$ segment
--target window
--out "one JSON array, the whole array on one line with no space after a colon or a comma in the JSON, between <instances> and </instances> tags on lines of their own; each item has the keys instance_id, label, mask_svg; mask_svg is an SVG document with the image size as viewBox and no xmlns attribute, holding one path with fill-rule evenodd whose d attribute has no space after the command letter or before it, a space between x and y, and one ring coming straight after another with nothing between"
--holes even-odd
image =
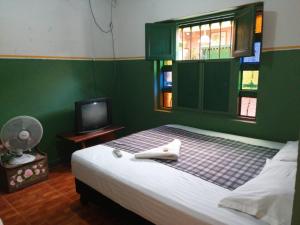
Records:
<instances>
[{"instance_id":1,"label":"window","mask_svg":"<svg viewBox=\"0 0 300 225\"><path fill-rule=\"evenodd\" d=\"M240 115L242 116L255 118L256 116L256 108L257 98L247 97L241 97L240 102L241 100Z\"/></svg>"},{"instance_id":2,"label":"window","mask_svg":"<svg viewBox=\"0 0 300 225\"><path fill-rule=\"evenodd\" d=\"M176 32L176 59L180 60L219 59L230 58L232 49L232 40L233 20L227 20L211 23L206 23L202 24L179 27Z\"/></svg>"},{"instance_id":3,"label":"window","mask_svg":"<svg viewBox=\"0 0 300 225\"><path fill-rule=\"evenodd\" d=\"M159 92L159 108L169 110L172 108L172 61L170 60L166 60L162 61L158 61L156 62L158 65L159 70L158 71Z\"/></svg>"},{"instance_id":4,"label":"window","mask_svg":"<svg viewBox=\"0 0 300 225\"><path fill-rule=\"evenodd\" d=\"M255 33L254 52L254 56L248 57L242 57L240 61L241 62L240 75L239 100L239 115L243 118L252 119L256 119L257 103L257 95L259 78L260 55L262 46L262 11L256 11Z\"/></svg>"},{"instance_id":5,"label":"window","mask_svg":"<svg viewBox=\"0 0 300 225\"><path fill-rule=\"evenodd\" d=\"M219 12L212 14L178 20L169 20L145 25L146 37L146 60L155 60L155 93L156 107L160 109L171 109L173 105L177 107L209 112L217 112L240 117L244 119L256 119L257 95L259 89L260 63L262 44L263 14L263 3L259 2L238 7L232 10ZM176 77L173 90L172 74ZM239 77L234 85L232 81ZM172 102L174 95L176 102ZM239 81L238 91L236 87ZM172 69L172 61L174 64Z\"/></svg>"},{"instance_id":6,"label":"window","mask_svg":"<svg viewBox=\"0 0 300 225\"><path fill-rule=\"evenodd\" d=\"M246 64L247 66L247 63L251 64L249 63L258 64L260 61L260 57L261 45L261 41L257 42L255 42L254 45L254 56L246 57L241 58L241 62Z\"/></svg>"}]
</instances>

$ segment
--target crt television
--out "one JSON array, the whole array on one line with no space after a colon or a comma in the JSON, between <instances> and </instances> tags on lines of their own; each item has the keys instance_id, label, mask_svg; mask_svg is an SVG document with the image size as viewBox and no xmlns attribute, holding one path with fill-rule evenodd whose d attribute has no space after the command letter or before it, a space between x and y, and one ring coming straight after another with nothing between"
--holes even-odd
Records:
<instances>
[{"instance_id":1,"label":"crt television","mask_svg":"<svg viewBox=\"0 0 300 225\"><path fill-rule=\"evenodd\" d=\"M92 99L81 101L79 101L75 102L75 128L77 133L85 133L101 129L109 126L112 124L111 107L111 99L107 98L95 98L97 99Z\"/></svg>"}]
</instances>

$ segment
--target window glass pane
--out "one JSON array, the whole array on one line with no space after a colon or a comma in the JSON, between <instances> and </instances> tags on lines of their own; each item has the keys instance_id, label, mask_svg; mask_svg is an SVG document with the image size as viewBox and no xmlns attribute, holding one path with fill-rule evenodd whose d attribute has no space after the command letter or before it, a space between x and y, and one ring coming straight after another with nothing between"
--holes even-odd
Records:
<instances>
[{"instance_id":1,"label":"window glass pane","mask_svg":"<svg viewBox=\"0 0 300 225\"><path fill-rule=\"evenodd\" d=\"M262 31L262 25L263 19L262 12L258 12L256 16L256 20L255 33L261 33Z\"/></svg>"},{"instance_id":2,"label":"window glass pane","mask_svg":"<svg viewBox=\"0 0 300 225\"><path fill-rule=\"evenodd\" d=\"M242 78L242 90L256 90L258 89L258 85L259 71L243 71Z\"/></svg>"},{"instance_id":3,"label":"window glass pane","mask_svg":"<svg viewBox=\"0 0 300 225\"><path fill-rule=\"evenodd\" d=\"M200 58L203 59L208 59L209 57L209 52L210 34L210 25L208 24L204 24L206 25L201 25L201 29L200 46Z\"/></svg>"},{"instance_id":4,"label":"window glass pane","mask_svg":"<svg viewBox=\"0 0 300 225\"><path fill-rule=\"evenodd\" d=\"M220 34L220 23L213 23L211 24L210 45L210 59L217 59L219 58L219 54L220 40L221 39Z\"/></svg>"},{"instance_id":5,"label":"window glass pane","mask_svg":"<svg viewBox=\"0 0 300 225\"><path fill-rule=\"evenodd\" d=\"M164 63L164 65L172 65L172 60L165 60Z\"/></svg>"},{"instance_id":6,"label":"window glass pane","mask_svg":"<svg viewBox=\"0 0 300 225\"><path fill-rule=\"evenodd\" d=\"M183 50L183 45L182 34L182 30L180 27L178 30L177 28L176 37L176 59L178 60L182 60Z\"/></svg>"},{"instance_id":7,"label":"window glass pane","mask_svg":"<svg viewBox=\"0 0 300 225\"><path fill-rule=\"evenodd\" d=\"M221 34L220 51L220 58L227 58L231 57L232 38L232 22L230 21L225 21L221 23Z\"/></svg>"},{"instance_id":8,"label":"window glass pane","mask_svg":"<svg viewBox=\"0 0 300 225\"><path fill-rule=\"evenodd\" d=\"M200 51L199 47L200 41L200 27L198 26L193 26L192 29L192 34L191 51L191 59L199 59L200 55Z\"/></svg>"},{"instance_id":9,"label":"window glass pane","mask_svg":"<svg viewBox=\"0 0 300 225\"><path fill-rule=\"evenodd\" d=\"M228 20L228 21L219 22L208 24L204 24L200 26L194 26L182 28L178 28L176 32L176 60L187 60L208 59L231 58L233 25L233 21Z\"/></svg>"},{"instance_id":10,"label":"window glass pane","mask_svg":"<svg viewBox=\"0 0 300 225\"><path fill-rule=\"evenodd\" d=\"M172 87L172 72L164 72L163 75L164 76L163 79L163 86L164 88L168 88Z\"/></svg>"},{"instance_id":11,"label":"window glass pane","mask_svg":"<svg viewBox=\"0 0 300 225\"><path fill-rule=\"evenodd\" d=\"M261 44L261 43L262 42L255 42L254 45L254 56L248 57L244 57L242 61L245 63L259 63L260 61Z\"/></svg>"},{"instance_id":12,"label":"window glass pane","mask_svg":"<svg viewBox=\"0 0 300 225\"><path fill-rule=\"evenodd\" d=\"M191 43L191 28L189 27L185 27L187 28L183 28L183 60L188 60L190 59L190 55L191 51L190 53Z\"/></svg>"},{"instance_id":13,"label":"window glass pane","mask_svg":"<svg viewBox=\"0 0 300 225\"><path fill-rule=\"evenodd\" d=\"M170 92L163 92L163 107L167 108L171 108L172 106L172 93Z\"/></svg>"},{"instance_id":14,"label":"window glass pane","mask_svg":"<svg viewBox=\"0 0 300 225\"><path fill-rule=\"evenodd\" d=\"M257 100L256 98L242 97L241 98L241 105L240 114L241 116L254 117L256 116L256 106Z\"/></svg>"}]
</instances>

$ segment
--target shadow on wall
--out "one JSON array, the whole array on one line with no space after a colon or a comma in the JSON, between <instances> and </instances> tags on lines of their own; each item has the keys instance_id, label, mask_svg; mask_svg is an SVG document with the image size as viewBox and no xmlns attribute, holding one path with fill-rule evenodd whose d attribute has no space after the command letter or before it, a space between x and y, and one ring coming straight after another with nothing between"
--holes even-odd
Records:
<instances>
[{"instance_id":1,"label":"shadow on wall","mask_svg":"<svg viewBox=\"0 0 300 225\"><path fill-rule=\"evenodd\" d=\"M279 13L272 11L264 11L264 28L266 27L269 29L263 29L264 34L263 40L267 40L267 46L274 46L275 36L276 30L278 26L277 25L277 14ZM264 49L264 44L266 43L263 43L263 47Z\"/></svg>"},{"instance_id":2,"label":"shadow on wall","mask_svg":"<svg viewBox=\"0 0 300 225\"><path fill-rule=\"evenodd\" d=\"M63 132L70 131L70 128L74 129L74 114L73 110L63 110L49 113L41 116L37 118L41 122L44 129L44 132L42 140L40 144L40 149L48 154L49 164L53 164L57 163L62 159L65 148L69 148L69 146L63 146L57 145L57 140L56 135Z\"/></svg>"}]
</instances>

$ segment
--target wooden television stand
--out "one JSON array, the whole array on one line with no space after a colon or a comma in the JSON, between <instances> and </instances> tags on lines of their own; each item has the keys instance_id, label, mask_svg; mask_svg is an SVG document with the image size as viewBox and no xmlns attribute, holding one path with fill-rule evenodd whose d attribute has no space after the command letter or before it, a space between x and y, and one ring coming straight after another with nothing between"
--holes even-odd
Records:
<instances>
[{"instance_id":1,"label":"wooden television stand","mask_svg":"<svg viewBox=\"0 0 300 225\"><path fill-rule=\"evenodd\" d=\"M93 139L100 139L101 142L104 142L114 140L116 137L116 132L121 130L125 128L126 127L120 126L110 126L99 130L81 134L78 134L74 132L59 134L56 136L62 139L70 142L74 144L80 144L81 148L86 148L87 146L87 142Z\"/></svg>"}]
</instances>

